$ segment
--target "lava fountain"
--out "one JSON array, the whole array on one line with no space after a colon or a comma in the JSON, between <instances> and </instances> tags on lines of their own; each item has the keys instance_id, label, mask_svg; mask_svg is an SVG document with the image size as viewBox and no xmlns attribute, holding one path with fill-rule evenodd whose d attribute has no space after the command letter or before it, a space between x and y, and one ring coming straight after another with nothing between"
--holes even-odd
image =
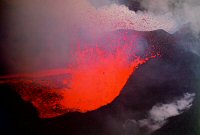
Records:
<instances>
[{"instance_id":1,"label":"lava fountain","mask_svg":"<svg viewBox=\"0 0 200 135\"><path fill-rule=\"evenodd\" d=\"M147 60L156 56L149 46L144 47L143 40L143 36L138 32L128 31L123 31L111 32L99 37L95 37L94 40L88 40L85 38L81 38L72 44L76 49L72 57L74 61L72 65L63 69L58 69L39 72L35 73L15 75L5 76L1 76L1 83L6 82L15 86L17 91L25 101L31 102L37 109L41 118L49 118L58 116L68 112L72 112L76 111L84 113L85 112L95 110L112 102L120 93L127 81L129 77L139 65L144 64Z\"/></svg>"}]
</instances>

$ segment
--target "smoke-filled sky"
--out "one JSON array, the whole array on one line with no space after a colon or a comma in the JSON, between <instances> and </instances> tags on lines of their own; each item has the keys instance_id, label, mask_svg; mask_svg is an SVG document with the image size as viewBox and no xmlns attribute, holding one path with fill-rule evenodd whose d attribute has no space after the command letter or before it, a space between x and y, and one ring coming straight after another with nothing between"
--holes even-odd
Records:
<instances>
[{"instance_id":1,"label":"smoke-filled sky","mask_svg":"<svg viewBox=\"0 0 200 135\"><path fill-rule=\"evenodd\" d=\"M183 116L193 108L193 103L199 105L198 101L199 77L200 73L199 69L200 43L199 37L200 27L200 0L55 0L8 0L10 1L3 0L1 6L1 15L2 21L0 25L0 51L1 55L0 64L0 85L4 83L5 78L9 85L9 77L12 77L12 85L24 101L29 102L38 110L37 118L52 118L43 121L43 128L40 134L45 134L45 128L53 127L52 131L60 128L60 134L65 131L65 126L58 128L56 124L60 125L65 124L70 127L66 131L66 133L78 134L83 130L85 134L89 135L94 133L101 135L147 135L151 134L160 135L169 135L174 127L173 123L175 118L180 122ZM60 81L58 77L53 78L53 76L62 74L61 71L72 75ZM76 121L84 125L89 125L82 128L76 124ZM47 101L49 94L55 94ZM171 122L173 128L166 132L166 129L171 128ZM40 80L41 75L47 77ZM53 105L58 102L61 106ZM52 120L54 124L47 123ZM23 80L23 77L30 80ZM20 84L16 83L18 79ZM44 83L48 80L48 84ZM110 91L106 91L108 87ZM77 115L74 111L78 111ZM197 115L197 111L193 114ZM16 134L14 130L12 134Z\"/></svg>"},{"instance_id":2,"label":"smoke-filled sky","mask_svg":"<svg viewBox=\"0 0 200 135\"><path fill-rule=\"evenodd\" d=\"M124 1L117 1L105 0L101 1L95 0L80 0L66 1L60 0L56 1L48 0L38 0L32 1L21 0L17 1L4 2L8 5L7 12L5 12L7 26L8 44L11 44L11 50L13 54L9 54L8 50L3 50L8 56L6 61L7 61L9 67L16 66L12 70L17 72L37 70L41 68L40 66L45 60L47 69L48 68L58 67L59 65L66 66L66 60L70 60L66 57L70 57L69 53L73 47L69 47L71 40L76 40L77 32L87 38L90 38L96 34L112 31L119 29L131 29L139 31L150 31L160 29L162 29L170 33L174 33L186 25L189 25L192 30L195 34L199 31L199 20L198 14L199 4L198 0L187 0L183 1L179 0L174 1L170 0L140 0L140 6L145 10L134 12L136 11L131 10L126 6L120 3L128 3L129 6L135 2L134 0ZM19 50L13 47L13 43L21 46ZM13 57L20 60L18 62L12 61ZM32 56L37 52L37 58ZM58 51L60 55L56 55ZM32 64L28 63L32 60ZM45 65L41 66L45 68Z\"/></svg>"},{"instance_id":3,"label":"smoke-filled sky","mask_svg":"<svg viewBox=\"0 0 200 135\"><path fill-rule=\"evenodd\" d=\"M4 50L5 55L8 55L5 61L7 61L8 67L12 67L13 72L34 71L45 67L50 68L62 66L66 66L68 60L69 62L70 52L74 45L70 46L70 44L73 40L77 40L77 36L81 36L85 38L92 39L94 35L119 29L131 29L141 31L149 31L159 29L163 29L169 32L173 32L176 28L176 22L172 19L170 14L156 16L152 13L136 12L129 10L128 7L112 2L112 4L108 1L102 1L102 2L82 0L65 1L61 0L55 1L47 0L39 1L41 0L31 1L19 0L21 1L13 1L5 2L8 6L7 12L5 13L7 26L7 44L10 44L8 50ZM20 49L15 49L20 45ZM12 59L19 59L16 61ZM9 54L11 50L12 54ZM45 62L45 65L41 64Z\"/></svg>"}]
</instances>

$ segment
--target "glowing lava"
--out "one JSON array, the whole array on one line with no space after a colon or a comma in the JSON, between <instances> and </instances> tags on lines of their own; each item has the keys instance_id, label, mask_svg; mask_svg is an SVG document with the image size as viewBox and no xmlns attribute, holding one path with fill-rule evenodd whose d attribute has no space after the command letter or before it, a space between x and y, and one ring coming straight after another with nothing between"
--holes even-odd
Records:
<instances>
[{"instance_id":1,"label":"glowing lava","mask_svg":"<svg viewBox=\"0 0 200 135\"><path fill-rule=\"evenodd\" d=\"M31 102L39 111L40 117L45 118L54 117L69 112L77 111L81 112L85 112L97 109L102 106L106 105L112 102L120 93L120 92L126 83L129 77L139 65L144 63L153 56L137 56L137 53L141 51L138 47L138 40L141 36L131 34L131 36L126 33L117 32L116 34L107 35L107 38L100 39L93 41L88 41L80 40L77 44L76 42L77 47L76 51L73 56L75 64L65 69L48 71L30 74L19 75L13 76L7 76L7 78L19 78L17 79L9 79L9 82L17 86L16 88L17 90L24 100ZM6 78L5 76L0 78Z\"/></svg>"}]
</instances>

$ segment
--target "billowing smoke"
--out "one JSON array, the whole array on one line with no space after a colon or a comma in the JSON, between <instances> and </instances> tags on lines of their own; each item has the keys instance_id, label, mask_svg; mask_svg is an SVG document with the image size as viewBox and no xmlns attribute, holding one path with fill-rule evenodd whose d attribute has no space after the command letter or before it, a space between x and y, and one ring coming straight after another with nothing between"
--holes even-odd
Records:
<instances>
[{"instance_id":1,"label":"billowing smoke","mask_svg":"<svg viewBox=\"0 0 200 135\"><path fill-rule=\"evenodd\" d=\"M131 11L125 6L109 0L100 1L90 0L79 0L67 1L60 0L56 1L48 0L39 1L41 0L29 1L23 0L15 1L14 0L4 2L8 5L5 14L7 28L6 33L6 42L4 39L4 44L7 44L7 47L2 49L5 55L6 67L10 67L10 71L17 72L30 72L40 70L65 67L72 61L73 48L75 48L75 43L78 37L83 37L90 41L96 35L120 29L131 29L141 31L150 31L159 29L163 29L169 32L173 32L176 27L176 22L171 17L171 15L156 15L148 13Z\"/></svg>"},{"instance_id":2,"label":"billowing smoke","mask_svg":"<svg viewBox=\"0 0 200 135\"><path fill-rule=\"evenodd\" d=\"M77 40L81 39L89 42L97 37L102 37L109 32L121 29L129 29L139 31L152 31L160 29L172 34L178 39L177 44L181 44L181 47L188 49L194 53L200 55L199 39L197 37L200 30L200 19L199 15L200 5L200 0L55 0L35 0L31 1L23 0L10 0L4 2L7 4L5 15L6 32L2 44L7 45L0 48L2 57L4 64L2 67L9 71L4 74L11 73L19 73L38 71L49 69L57 69L69 66L74 63L73 53L76 48ZM170 117L180 115L191 107L195 94L186 93L183 97L174 101L164 104L156 104L148 113L146 118L137 120L133 119L124 124L124 128L130 129L133 128L128 134L138 135L142 132L149 134L165 125ZM104 121L109 121L111 126L117 127L123 125L124 120L118 120L117 116ZM165 71L160 71L158 75L166 74L163 78L158 81L152 82L163 84L167 82L164 78L170 77ZM167 60L159 65L171 70L172 72L178 69L173 68L166 64L165 63ZM117 132L120 128L107 129L112 130ZM150 79L155 80L150 71ZM145 47L138 47L141 52ZM186 33L192 33L193 35L183 35ZM128 115L131 111L128 114L125 110L123 115ZM147 84L151 82L151 80L144 82ZM181 29L184 27L189 27L189 29ZM148 44L141 43L141 46ZM176 66L183 63L179 62ZM184 70L183 74L188 73ZM120 3L129 3L124 5ZM177 79L175 78L172 82Z\"/></svg>"},{"instance_id":3,"label":"billowing smoke","mask_svg":"<svg viewBox=\"0 0 200 135\"><path fill-rule=\"evenodd\" d=\"M172 14L175 21L176 20L179 25L179 26L183 26L185 24L189 24L190 26L190 27L194 33L198 34L200 30L200 19L199 15L200 5L200 1L198 0L142 0L141 3L141 5L149 11L157 14Z\"/></svg>"}]
</instances>

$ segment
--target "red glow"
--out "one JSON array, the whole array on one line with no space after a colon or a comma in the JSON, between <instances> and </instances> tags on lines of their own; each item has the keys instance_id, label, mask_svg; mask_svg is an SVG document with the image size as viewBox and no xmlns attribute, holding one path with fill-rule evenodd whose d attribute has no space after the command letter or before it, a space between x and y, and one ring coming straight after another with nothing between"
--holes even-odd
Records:
<instances>
[{"instance_id":1,"label":"red glow","mask_svg":"<svg viewBox=\"0 0 200 135\"><path fill-rule=\"evenodd\" d=\"M118 36L114 36L111 34L106 41L101 40L88 42L81 40L76 44L77 48L73 58L75 64L71 67L66 69L54 70L30 74L7 76L7 78L21 78L19 79L11 81L17 85L17 90L20 94L24 100L29 101L37 108L40 114L40 117L46 118L53 117L69 112L75 111L84 112L93 110L97 109L102 106L106 105L112 102L120 93L122 89L126 83L129 77L135 70L139 65L144 63L153 56L149 56L148 58L142 58L136 55L139 50L136 49L138 45L136 41L139 37L137 35L129 36L125 34Z\"/></svg>"}]
</instances>

